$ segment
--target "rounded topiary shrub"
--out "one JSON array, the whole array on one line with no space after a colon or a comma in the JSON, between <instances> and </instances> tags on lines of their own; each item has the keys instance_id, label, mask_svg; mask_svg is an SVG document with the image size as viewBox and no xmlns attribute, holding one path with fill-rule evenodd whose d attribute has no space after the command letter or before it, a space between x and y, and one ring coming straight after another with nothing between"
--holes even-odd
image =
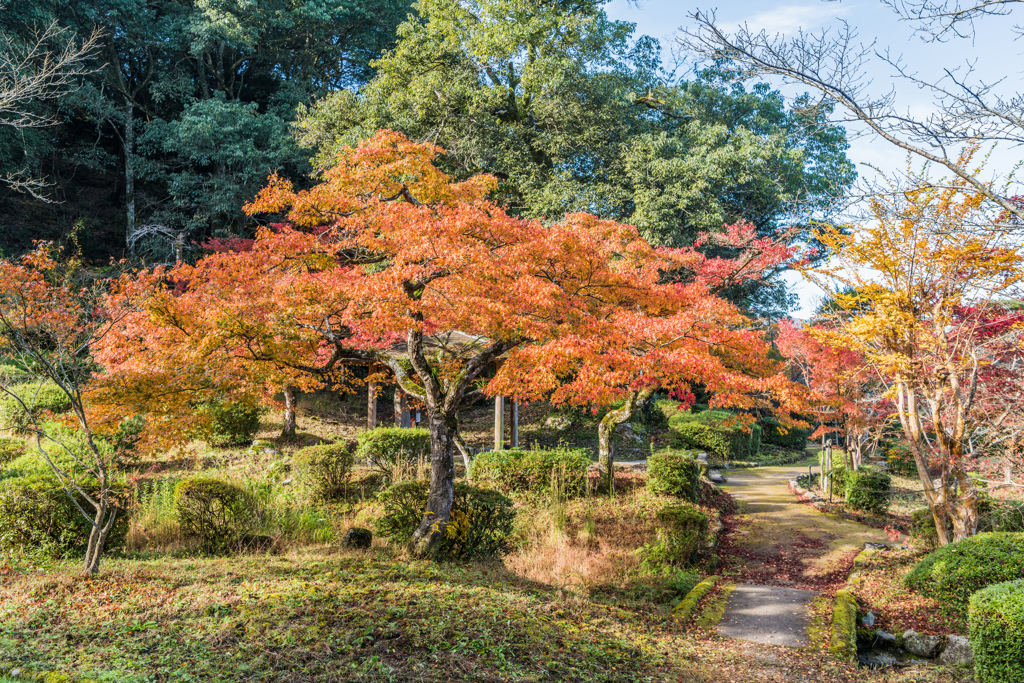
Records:
<instances>
[{"instance_id":1,"label":"rounded topiary shrub","mask_svg":"<svg viewBox=\"0 0 1024 683\"><path fill-rule=\"evenodd\" d=\"M848 470L844 472L844 493L847 505L854 509L875 512L883 512L888 508L891 498L891 478L889 474L876 470L866 469Z\"/></svg>"},{"instance_id":2,"label":"rounded topiary shrub","mask_svg":"<svg viewBox=\"0 0 1024 683\"><path fill-rule=\"evenodd\" d=\"M364 459L379 472L387 478L397 478L398 468L414 466L420 459L429 459L431 451L429 430L422 428L405 428L386 427L374 429L361 433L358 437L357 457Z\"/></svg>"},{"instance_id":3,"label":"rounded topiary shrub","mask_svg":"<svg viewBox=\"0 0 1024 683\"><path fill-rule=\"evenodd\" d=\"M237 401L217 401L204 404L199 409L210 417L210 421L199 435L214 446L237 446L251 443L260 429L260 420L264 410L261 406L254 402L245 400Z\"/></svg>"},{"instance_id":4,"label":"rounded topiary shrub","mask_svg":"<svg viewBox=\"0 0 1024 683\"><path fill-rule=\"evenodd\" d=\"M920 561L904 578L905 585L911 589L946 602L961 613L966 611L970 594L993 584L1024 578L1024 533L983 533L970 538L939 548Z\"/></svg>"},{"instance_id":5,"label":"rounded topiary shrub","mask_svg":"<svg viewBox=\"0 0 1024 683\"><path fill-rule=\"evenodd\" d=\"M53 558L75 557L84 553L92 527L69 496L52 475L34 473L5 479L0 486L0 551L37 552ZM120 509L108 537L106 548L110 550L123 546L129 524L128 504L129 498L127 487L118 487L113 495ZM85 511L90 512L91 508L80 494L75 493L75 498ZM93 486L82 486L92 495L97 495Z\"/></svg>"},{"instance_id":6,"label":"rounded topiary shrub","mask_svg":"<svg viewBox=\"0 0 1024 683\"><path fill-rule=\"evenodd\" d=\"M33 418L39 419L47 412L58 414L64 413L72 409L71 401L65 392L52 382L31 382L10 387L8 390L16 395L19 399L0 393L0 429L21 432L28 428Z\"/></svg>"},{"instance_id":7,"label":"rounded topiary shrub","mask_svg":"<svg viewBox=\"0 0 1024 683\"><path fill-rule=\"evenodd\" d=\"M4 467L12 461L23 455L27 449L27 445L22 439L13 437L0 437L0 468Z\"/></svg>"},{"instance_id":8,"label":"rounded topiary shrub","mask_svg":"<svg viewBox=\"0 0 1024 683\"><path fill-rule=\"evenodd\" d=\"M472 557L500 555L507 550L508 539L512 532L515 512L511 500L495 490L475 487L458 481L455 486L451 518L437 552L437 559L460 559ZM383 508L383 513L376 523L376 530L379 535L403 543L410 541L423 518L428 496L428 483L419 481L395 483L379 494L377 499Z\"/></svg>"},{"instance_id":9,"label":"rounded topiary shrub","mask_svg":"<svg viewBox=\"0 0 1024 683\"><path fill-rule=\"evenodd\" d=\"M254 518L254 503L240 486L208 476L184 480L178 483L175 489L174 501L177 518L182 532L185 536L199 540L202 551L211 554L220 554L237 550L249 532Z\"/></svg>"},{"instance_id":10,"label":"rounded topiary shrub","mask_svg":"<svg viewBox=\"0 0 1024 683\"><path fill-rule=\"evenodd\" d=\"M355 441L321 445L304 448L295 453L292 468L300 484L304 486L316 500L332 500L346 496L351 476L357 445Z\"/></svg>"},{"instance_id":11,"label":"rounded topiary shrub","mask_svg":"<svg viewBox=\"0 0 1024 683\"><path fill-rule=\"evenodd\" d=\"M554 484L567 494L578 494L585 490L587 472L591 462L588 450L559 447L550 449L535 448L526 450L515 449L483 452L475 456L471 464L470 476L475 483L492 486L504 492L523 491L546 491Z\"/></svg>"},{"instance_id":12,"label":"rounded topiary shrub","mask_svg":"<svg viewBox=\"0 0 1024 683\"><path fill-rule=\"evenodd\" d=\"M656 571L668 566L681 567L690 566L695 562L707 535L710 518L699 509L691 505L679 505L663 508L656 513L657 540L643 549L643 565L646 569Z\"/></svg>"},{"instance_id":13,"label":"rounded topiary shrub","mask_svg":"<svg viewBox=\"0 0 1024 683\"><path fill-rule=\"evenodd\" d=\"M699 493L700 473L700 465L692 453L685 451L661 451L652 454L648 460L649 472L648 486L655 492L674 496L691 501L696 501Z\"/></svg>"},{"instance_id":14,"label":"rounded topiary shrub","mask_svg":"<svg viewBox=\"0 0 1024 683\"><path fill-rule=\"evenodd\" d=\"M992 585L975 593L970 597L968 617L970 642L973 652L975 674L978 683L1021 683L1024 679L1024 579Z\"/></svg>"}]
</instances>

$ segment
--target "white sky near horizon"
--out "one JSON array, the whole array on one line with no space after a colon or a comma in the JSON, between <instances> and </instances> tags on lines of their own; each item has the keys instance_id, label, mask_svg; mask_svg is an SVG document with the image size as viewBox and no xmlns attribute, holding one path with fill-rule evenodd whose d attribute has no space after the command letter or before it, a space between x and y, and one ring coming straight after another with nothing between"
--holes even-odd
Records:
<instances>
[{"instance_id":1,"label":"white sky near horizon","mask_svg":"<svg viewBox=\"0 0 1024 683\"><path fill-rule=\"evenodd\" d=\"M926 41L914 33L914 26L905 22L879 0L785 0L781 1L723 0L613 0L605 7L610 18L635 22L637 35L648 35L660 40L666 65L671 63L675 37L681 27L693 28L691 15L699 9L703 14L715 9L719 25L730 31L745 23L749 29L791 35L800 30L814 32L837 27L845 20L857 31L859 43L875 43L875 49L881 52L890 49L892 55L900 55L911 70L936 80L942 76L944 68L962 67L969 61L975 66L975 77L988 82L1005 79L999 90L1006 94L1019 93L1024 69L1024 40L1015 41L1014 24L1024 24L1024 8L1006 17L985 17L976 21L976 39L954 39L940 43ZM846 125L850 139L849 158L856 164L859 176L874 177L876 168L885 173L895 173L907 168L907 153L885 141L863 133L862 125ZM872 80L869 92L880 96L895 88L898 108L919 116L935 110L930 95L907 82L894 79L891 67L875 59L867 71ZM822 291L791 271L785 278L800 298L799 308L790 314L798 318L809 318L820 300ZM1010 173L1021 158L1021 150L1004 144L991 154L986 171L1002 176ZM806 87L785 86L775 83L788 98L804 92ZM920 167L920 160L914 159L914 167ZM933 171L941 177L940 168Z\"/></svg>"}]
</instances>

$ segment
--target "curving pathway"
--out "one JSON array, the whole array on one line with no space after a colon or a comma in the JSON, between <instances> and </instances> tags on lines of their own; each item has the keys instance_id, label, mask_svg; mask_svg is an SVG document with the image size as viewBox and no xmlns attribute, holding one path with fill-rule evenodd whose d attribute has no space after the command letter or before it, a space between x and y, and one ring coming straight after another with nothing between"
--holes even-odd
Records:
<instances>
[{"instance_id":1,"label":"curving pathway","mask_svg":"<svg viewBox=\"0 0 1024 683\"><path fill-rule=\"evenodd\" d=\"M720 547L727 576L736 583L726 602L724 614L716 629L719 634L735 639L804 648L810 644L807 631L810 624L809 605L820 592L830 592L845 582L854 556L869 542L887 543L884 532L859 523L821 513L809 504L796 502L787 482L807 470L807 465L817 463L814 458L795 465L724 471L728 481L720 486L740 503L740 514L733 517L729 531Z\"/></svg>"}]
</instances>

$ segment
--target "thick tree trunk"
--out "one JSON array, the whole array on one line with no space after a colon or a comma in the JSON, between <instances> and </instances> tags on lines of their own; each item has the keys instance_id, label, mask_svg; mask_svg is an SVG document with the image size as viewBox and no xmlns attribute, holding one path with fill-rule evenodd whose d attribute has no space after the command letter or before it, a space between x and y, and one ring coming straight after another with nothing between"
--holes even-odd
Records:
<instances>
[{"instance_id":1,"label":"thick tree trunk","mask_svg":"<svg viewBox=\"0 0 1024 683\"><path fill-rule=\"evenodd\" d=\"M977 534L978 520L979 516L977 494L974 484L963 470L958 470L955 474L957 485L957 504L950 506L949 516L953 527L953 542L959 541Z\"/></svg>"},{"instance_id":2,"label":"thick tree trunk","mask_svg":"<svg viewBox=\"0 0 1024 683\"><path fill-rule=\"evenodd\" d=\"M297 424L296 413L298 391L293 385L285 385L283 388L285 406L284 411L284 424L282 432L282 437L295 437Z\"/></svg>"},{"instance_id":3,"label":"thick tree trunk","mask_svg":"<svg viewBox=\"0 0 1024 683\"><path fill-rule=\"evenodd\" d=\"M92 521L92 528L87 545L83 567L85 575L94 575L98 574L102 557L109 534L116 519L118 511L110 506L107 493L103 492L100 496L99 504L95 516Z\"/></svg>"},{"instance_id":4,"label":"thick tree trunk","mask_svg":"<svg viewBox=\"0 0 1024 683\"><path fill-rule=\"evenodd\" d=\"M428 416L431 444L431 478L425 514L412 540L415 554L421 557L431 556L435 554L444 535L450 518L454 495L454 451L456 447L455 437L457 426L455 415L440 415L432 411Z\"/></svg>"},{"instance_id":5,"label":"thick tree trunk","mask_svg":"<svg viewBox=\"0 0 1024 683\"><path fill-rule=\"evenodd\" d=\"M598 461L609 494L614 494L614 443L613 438L615 430L622 424L629 422L637 413L654 395L654 389L646 389L638 391L633 391L628 394L624 405L608 412L602 419L598 426L599 448L599 456Z\"/></svg>"}]
</instances>

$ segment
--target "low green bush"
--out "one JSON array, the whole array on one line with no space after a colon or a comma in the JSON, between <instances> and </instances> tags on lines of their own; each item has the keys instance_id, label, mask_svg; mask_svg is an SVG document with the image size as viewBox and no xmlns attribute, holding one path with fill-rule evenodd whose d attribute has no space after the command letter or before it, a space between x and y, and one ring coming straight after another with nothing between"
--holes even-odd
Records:
<instances>
[{"instance_id":1,"label":"low green bush","mask_svg":"<svg viewBox=\"0 0 1024 683\"><path fill-rule=\"evenodd\" d=\"M431 449L429 430L417 427L409 428L384 427L366 431L358 435L357 457L367 460L376 470L388 479L396 478L396 469L414 465L421 459L430 459Z\"/></svg>"},{"instance_id":2,"label":"low green bush","mask_svg":"<svg viewBox=\"0 0 1024 683\"><path fill-rule=\"evenodd\" d=\"M5 363L0 363L0 385L6 386L23 383L31 380L31 374L16 365Z\"/></svg>"},{"instance_id":3,"label":"low green bush","mask_svg":"<svg viewBox=\"0 0 1024 683\"><path fill-rule=\"evenodd\" d=\"M661 571L668 567L686 567L694 564L703 545L709 528L709 517L695 506L685 504L663 508L656 513L657 540L643 548L641 552L643 568L648 571Z\"/></svg>"},{"instance_id":4,"label":"low green bush","mask_svg":"<svg viewBox=\"0 0 1024 683\"><path fill-rule=\"evenodd\" d=\"M657 493L671 495L690 501L696 501L699 495L700 473L700 467L695 457L691 452L664 450L652 454L648 460L649 473L648 484L649 488Z\"/></svg>"},{"instance_id":5,"label":"low green bush","mask_svg":"<svg viewBox=\"0 0 1024 683\"><path fill-rule=\"evenodd\" d=\"M30 474L6 479L0 487L0 551L13 551L39 553L56 559L79 556L84 553L92 527L90 522L82 515L75 503L52 475L35 472ZM118 486L113 494L119 510L108 538L106 550L123 547L129 524L127 487ZM87 513L92 509L80 494L74 492L75 500ZM90 495L96 495L95 483L83 482L83 486Z\"/></svg>"},{"instance_id":6,"label":"low green bush","mask_svg":"<svg viewBox=\"0 0 1024 683\"><path fill-rule=\"evenodd\" d=\"M973 653L975 675L978 683L1021 683L1024 679L1024 579L992 585L973 594L970 599L968 612L969 636Z\"/></svg>"},{"instance_id":7,"label":"low green bush","mask_svg":"<svg viewBox=\"0 0 1024 683\"><path fill-rule=\"evenodd\" d=\"M844 486L846 502L849 507L854 509L882 513L888 508L891 498L891 478L889 474L873 469L862 468L858 470L846 471L844 477Z\"/></svg>"},{"instance_id":8,"label":"low green bush","mask_svg":"<svg viewBox=\"0 0 1024 683\"><path fill-rule=\"evenodd\" d=\"M24 454L27 448L27 444L22 439L13 437L0 437L0 468L4 467L12 461Z\"/></svg>"},{"instance_id":9,"label":"low green bush","mask_svg":"<svg viewBox=\"0 0 1024 683\"><path fill-rule=\"evenodd\" d=\"M311 495L316 500L333 500L343 497L347 492L352 470L357 445L355 441L322 445L303 448L295 453L293 461L293 470L299 482Z\"/></svg>"},{"instance_id":10,"label":"low green bush","mask_svg":"<svg viewBox=\"0 0 1024 683\"><path fill-rule=\"evenodd\" d=\"M961 613L966 611L971 594L992 584L1024 578L1024 533L982 533L964 540L941 547L925 557L903 578L907 587L928 596L943 600Z\"/></svg>"},{"instance_id":11,"label":"low green bush","mask_svg":"<svg viewBox=\"0 0 1024 683\"><path fill-rule=\"evenodd\" d=\"M762 418L759 424L762 428L761 443L788 449L803 451L806 447L810 431L806 429L786 428L773 418Z\"/></svg>"},{"instance_id":12,"label":"low green bush","mask_svg":"<svg viewBox=\"0 0 1024 683\"><path fill-rule=\"evenodd\" d=\"M9 391L16 395L20 400L0 392L0 430L8 430L20 433L30 426L33 417L38 419L47 412L60 414L71 410L71 400L55 383L47 382L31 382L10 387Z\"/></svg>"},{"instance_id":13,"label":"low green bush","mask_svg":"<svg viewBox=\"0 0 1024 683\"><path fill-rule=\"evenodd\" d=\"M500 555L507 550L508 539L512 532L515 512L511 500L495 490L475 487L458 481L455 486L451 518L436 554L437 559L460 559L472 557ZM378 535L403 543L409 542L423 518L428 496L428 483L419 481L395 483L378 495L378 502L383 506L383 513L375 524Z\"/></svg>"},{"instance_id":14,"label":"low green bush","mask_svg":"<svg viewBox=\"0 0 1024 683\"><path fill-rule=\"evenodd\" d=\"M198 409L207 414L210 420L199 436L215 446L237 446L251 443L259 430L261 417L264 411L263 407L253 401L243 400L232 400L228 401L213 401L204 404Z\"/></svg>"},{"instance_id":15,"label":"low green bush","mask_svg":"<svg viewBox=\"0 0 1024 683\"><path fill-rule=\"evenodd\" d=\"M760 432L751 426L743 427L738 417L729 411L719 410L709 410L693 413L679 413L670 418L671 445L676 448L692 448L712 452L724 460L750 460L759 452L760 442Z\"/></svg>"},{"instance_id":16,"label":"low green bush","mask_svg":"<svg viewBox=\"0 0 1024 683\"><path fill-rule=\"evenodd\" d=\"M471 478L476 483L492 486L506 493L514 491L546 491L554 479L565 493L578 494L584 491L587 473L591 460L587 450L560 447L551 449L534 448L526 450L516 449L484 452L476 455L471 464Z\"/></svg>"},{"instance_id":17,"label":"low green bush","mask_svg":"<svg viewBox=\"0 0 1024 683\"><path fill-rule=\"evenodd\" d=\"M890 471L896 474L907 476L912 476L917 474L917 466L912 452L909 446L904 443L897 443L889 448L886 452L886 462Z\"/></svg>"},{"instance_id":18,"label":"low green bush","mask_svg":"<svg viewBox=\"0 0 1024 683\"><path fill-rule=\"evenodd\" d=\"M175 489L174 501L177 518L183 535L199 540L203 552L211 554L222 554L237 550L251 530L254 515L253 502L242 488L234 484L211 477L197 477L179 482Z\"/></svg>"}]
</instances>

